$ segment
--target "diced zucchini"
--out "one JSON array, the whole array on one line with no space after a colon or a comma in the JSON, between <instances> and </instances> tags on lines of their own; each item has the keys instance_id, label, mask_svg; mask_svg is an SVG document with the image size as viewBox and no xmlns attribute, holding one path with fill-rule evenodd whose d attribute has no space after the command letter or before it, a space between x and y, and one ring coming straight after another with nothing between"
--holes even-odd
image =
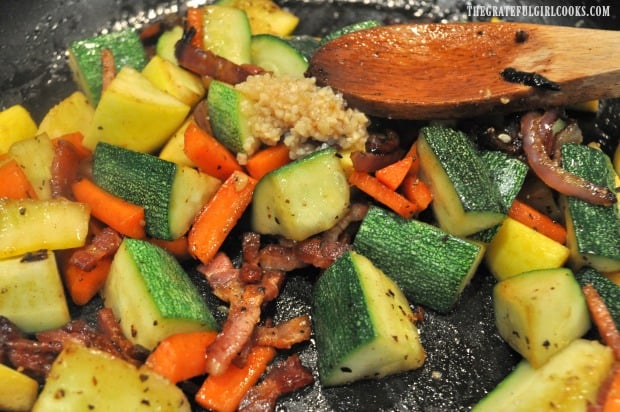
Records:
<instances>
[{"instance_id":1,"label":"diced zucchini","mask_svg":"<svg viewBox=\"0 0 620 412\"><path fill-rule=\"evenodd\" d=\"M356 31L368 29L382 25L382 23L374 19L370 19L357 22L350 24L335 30L329 33L322 38L319 45L321 46L339 37Z\"/></svg>"},{"instance_id":2,"label":"diced zucchini","mask_svg":"<svg viewBox=\"0 0 620 412\"><path fill-rule=\"evenodd\" d=\"M537 369L532 367L527 361L521 361L518 365L499 385L477 404L473 407L472 412L495 412L500 411L523 412L586 411L589 403L595 403L598 389L610 372L614 361L611 349L596 341L578 339L554 356L542 367Z\"/></svg>"},{"instance_id":3,"label":"diced zucchini","mask_svg":"<svg viewBox=\"0 0 620 412\"><path fill-rule=\"evenodd\" d=\"M132 203L145 207L146 231L150 236L165 240L177 239L187 232L196 214L215 192L221 183L220 180L192 168L161 159L151 155L100 142L96 147L93 157L93 179L96 184L107 191Z\"/></svg>"},{"instance_id":4,"label":"diced zucchini","mask_svg":"<svg viewBox=\"0 0 620 412\"><path fill-rule=\"evenodd\" d=\"M221 5L211 4L203 7L203 44L204 48L237 64L247 64L251 63L251 57L250 46L252 33L249 21L246 12L238 8Z\"/></svg>"},{"instance_id":5,"label":"diced zucchini","mask_svg":"<svg viewBox=\"0 0 620 412\"><path fill-rule=\"evenodd\" d=\"M16 142L34 137L37 133L37 126L30 113L22 105L14 105L4 110L0 111L0 154L7 153L11 145Z\"/></svg>"},{"instance_id":6,"label":"diced zucchini","mask_svg":"<svg viewBox=\"0 0 620 412\"><path fill-rule=\"evenodd\" d=\"M620 270L620 204L616 203L610 206L595 205L580 199L569 196L562 196L561 201L564 211L567 233L567 245L570 249L570 264L574 271L586 265L603 272L611 272ZM562 164L565 169L594 183L607 186L615 191L615 173L609 157L602 151L588 146L575 144L567 144L562 146Z\"/></svg>"},{"instance_id":7,"label":"diced zucchini","mask_svg":"<svg viewBox=\"0 0 620 412\"><path fill-rule=\"evenodd\" d=\"M248 115L244 112L243 104L249 104L248 100L242 92L230 85L220 81L212 80L209 86L209 90L207 96L207 108L209 116L211 128L214 136L218 140L234 153L241 153L249 155L256 151L260 144L260 140L253 138L250 131L249 119Z\"/></svg>"},{"instance_id":8,"label":"diced zucchini","mask_svg":"<svg viewBox=\"0 0 620 412\"><path fill-rule=\"evenodd\" d=\"M99 103L96 108L92 124L88 132L84 137L83 145L92 149L101 141L125 147L129 149L149 153L161 148L166 141L180 126L185 120L190 110L190 106L158 88L139 72L129 67L124 67L118 73L102 95Z\"/></svg>"},{"instance_id":9,"label":"diced zucchini","mask_svg":"<svg viewBox=\"0 0 620 412\"><path fill-rule=\"evenodd\" d=\"M30 411L37 398L39 389L39 385L37 381L18 371L0 363L0 382L3 382L0 386L0 410L7 412L15 412Z\"/></svg>"},{"instance_id":10,"label":"diced zucchini","mask_svg":"<svg viewBox=\"0 0 620 412\"><path fill-rule=\"evenodd\" d=\"M430 186L433 197L432 208L440 227L444 230L456 236L466 236L497 225L504 219L505 215L502 209L502 201L499 190L493 183L488 170L473 142L462 132L442 126L430 126L422 128L417 143L420 162L420 178Z\"/></svg>"},{"instance_id":11,"label":"diced zucchini","mask_svg":"<svg viewBox=\"0 0 620 412\"><path fill-rule=\"evenodd\" d=\"M115 255L107 278L102 291L104 305L112 309L125 335L133 342L151 350L163 339L175 333L205 330L215 330L217 325L203 298L175 258L164 250L148 241L125 238Z\"/></svg>"},{"instance_id":12,"label":"diced zucchini","mask_svg":"<svg viewBox=\"0 0 620 412\"><path fill-rule=\"evenodd\" d=\"M53 364L42 391L33 408L32 412L81 411L169 411L188 412L192 409L190 403L180 388L162 376L154 372L146 366L136 367L122 359L105 352L68 340Z\"/></svg>"},{"instance_id":13,"label":"diced zucchini","mask_svg":"<svg viewBox=\"0 0 620 412\"><path fill-rule=\"evenodd\" d=\"M395 283L375 266L369 259L355 252L347 252L334 263L319 278L313 291L313 319L318 355L320 379L323 386L335 386L363 379L380 378L388 375L418 368L423 364L426 355L421 343L413 315L407 300Z\"/></svg>"},{"instance_id":14,"label":"diced zucchini","mask_svg":"<svg viewBox=\"0 0 620 412\"><path fill-rule=\"evenodd\" d=\"M299 18L288 11L281 8L278 4L271 0L217 0L216 4L238 8L245 11L247 15L251 29L251 34L271 34L281 36L285 36L291 34L295 29L299 22Z\"/></svg>"},{"instance_id":15,"label":"diced zucchini","mask_svg":"<svg viewBox=\"0 0 620 412\"><path fill-rule=\"evenodd\" d=\"M9 156L17 161L32 185L38 199L51 199L52 196L51 191L52 163L55 155L55 150L52 142L46 134L42 134L34 137L18 141L9 148Z\"/></svg>"},{"instance_id":16,"label":"diced zucchini","mask_svg":"<svg viewBox=\"0 0 620 412\"><path fill-rule=\"evenodd\" d=\"M183 26L175 26L170 29L163 32L158 39L156 46L156 54L165 59L173 63L178 65L178 61L175 53L176 43L182 38L183 32Z\"/></svg>"},{"instance_id":17,"label":"diced zucchini","mask_svg":"<svg viewBox=\"0 0 620 412\"><path fill-rule=\"evenodd\" d=\"M300 52L280 37L268 34L260 34L252 37L251 44L251 55L252 63L263 68L264 70L272 72L275 76L286 75L303 78L308 66L308 62Z\"/></svg>"},{"instance_id":18,"label":"diced zucchini","mask_svg":"<svg viewBox=\"0 0 620 412\"><path fill-rule=\"evenodd\" d=\"M584 267L576 273L576 279L582 286L589 284L593 286L603 300L613 319L618 329L620 329L620 286L607 276L592 268Z\"/></svg>"},{"instance_id":19,"label":"diced zucchini","mask_svg":"<svg viewBox=\"0 0 620 412\"><path fill-rule=\"evenodd\" d=\"M70 321L70 316L61 278L58 270L54 252L43 250L28 254L0 260L0 313L14 323L24 332L31 333L58 328Z\"/></svg>"},{"instance_id":20,"label":"diced zucchini","mask_svg":"<svg viewBox=\"0 0 620 412\"><path fill-rule=\"evenodd\" d=\"M380 207L371 206L361 224L353 245L356 250L367 257L399 286L412 303L422 305L440 312L449 312L458 300L462 291L470 281L483 257L484 245L453 236L432 225L413 219L406 220Z\"/></svg>"},{"instance_id":21,"label":"diced zucchini","mask_svg":"<svg viewBox=\"0 0 620 412\"><path fill-rule=\"evenodd\" d=\"M481 157L488 170L494 184L499 190L503 213L507 213L522 187L529 169L528 165L524 162L503 152L497 151L482 151ZM493 237L497 232L499 225L498 225L470 236L473 239L489 243Z\"/></svg>"},{"instance_id":22,"label":"diced zucchini","mask_svg":"<svg viewBox=\"0 0 620 412\"><path fill-rule=\"evenodd\" d=\"M193 106L205 96L205 88L199 76L155 54L143 70L142 75L148 79L151 83L161 90L176 98L188 106Z\"/></svg>"},{"instance_id":23,"label":"diced zucchini","mask_svg":"<svg viewBox=\"0 0 620 412\"><path fill-rule=\"evenodd\" d=\"M140 71L147 64L147 55L137 32L132 29L125 29L121 31L98 35L88 38L72 42L68 50L69 64L75 80L79 88L86 95L93 106L97 106L101 97L103 72L101 60L101 49L109 49L114 57L116 71L120 71L123 67L128 66Z\"/></svg>"},{"instance_id":24,"label":"diced zucchini","mask_svg":"<svg viewBox=\"0 0 620 412\"><path fill-rule=\"evenodd\" d=\"M267 174L258 183L254 192L252 204L252 227L254 231L263 234L281 235L288 239L299 241L331 228L346 214L350 200L350 188L336 152L334 148L326 148L307 155Z\"/></svg>"},{"instance_id":25,"label":"diced zucchini","mask_svg":"<svg viewBox=\"0 0 620 412\"><path fill-rule=\"evenodd\" d=\"M285 37L286 42L293 47L309 62L316 49L319 47L320 39L316 37L308 35L300 34L292 36Z\"/></svg>"},{"instance_id":26,"label":"diced zucchini","mask_svg":"<svg viewBox=\"0 0 620 412\"><path fill-rule=\"evenodd\" d=\"M87 205L62 198L46 200L0 198L0 259L16 256L45 249L53 250L68 249L83 246L86 240L90 215L90 209Z\"/></svg>"},{"instance_id":27,"label":"diced zucchini","mask_svg":"<svg viewBox=\"0 0 620 412\"><path fill-rule=\"evenodd\" d=\"M46 134L51 138L56 138L70 133L79 132L84 136L90 127L94 114L94 109L89 102L87 97L80 91L76 91L49 110L44 117L39 125L37 134Z\"/></svg>"},{"instance_id":28,"label":"diced zucchini","mask_svg":"<svg viewBox=\"0 0 620 412\"><path fill-rule=\"evenodd\" d=\"M514 219L507 217L487 247L485 255L485 264L496 279L501 280L532 270L562 267L568 259L570 252L567 247Z\"/></svg>"},{"instance_id":29,"label":"diced zucchini","mask_svg":"<svg viewBox=\"0 0 620 412\"><path fill-rule=\"evenodd\" d=\"M590 315L580 286L570 269L559 268L537 270L523 273L504 280L495 285L493 293L495 316L495 320L500 336L535 368L539 368L555 354L570 344L574 340L583 336L590 329Z\"/></svg>"}]
</instances>

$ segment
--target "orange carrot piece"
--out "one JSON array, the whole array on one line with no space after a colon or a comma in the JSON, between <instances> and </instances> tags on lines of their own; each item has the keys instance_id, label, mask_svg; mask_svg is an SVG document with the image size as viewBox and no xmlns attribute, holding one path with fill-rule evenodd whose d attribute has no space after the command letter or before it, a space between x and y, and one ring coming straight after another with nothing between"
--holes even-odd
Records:
<instances>
[{"instance_id":1,"label":"orange carrot piece","mask_svg":"<svg viewBox=\"0 0 620 412\"><path fill-rule=\"evenodd\" d=\"M214 137L192 122L186 129L184 137L184 151L190 160L203 172L222 180L226 179L235 171L244 171L232 153Z\"/></svg>"},{"instance_id":2,"label":"orange carrot piece","mask_svg":"<svg viewBox=\"0 0 620 412\"><path fill-rule=\"evenodd\" d=\"M600 410L603 412L616 412L620 411L620 363L616 362L609 377L607 381L603 383L601 388L602 390L604 385L605 394L602 407Z\"/></svg>"},{"instance_id":3,"label":"orange carrot piece","mask_svg":"<svg viewBox=\"0 0 620 412\"><path fill-rule=\"evenodd\" d=\"M377 201L388 207L403 218L408 219L414 216L418 211L417 205L395 191L386 186L374 177L366 172L353 171L349 176L349 183L357 187Z\"/></svg>"},{"instance_id":4,"label":"orange carrot piece","mask_svg":"<svg viewBox=\"0 0 620 412\"><path fill-rule=\"evenodd\" d=\"M586 284L581 287L589 310L593 321L604 343L612 349L616 360L620 360L620 334L610 313L605 303L595 288L590 284Z\"/></svg>"},{"instance_id":5,"label":"orange carrot piece","mask_svg":"<svg viewBox=\"0 0 620 412\"><path fill-rule=\"evenodd\" d=\"M271 171L283 166L291 161L288 147L281 143L274 146L270 146L259 151L249 157L246 166L248 173L254 178L258 180Z\"/></svg>"},{"instance_id":6,"label":"orange carrot piece","mask_svg":"<svg viewBox=\"0 0 620 412\"><path fill-rule=\"evenodd\" d=\"M149 355L146 360L146 365L161 375L169 379L171 382L176 383L204 374L206 366L206 349L216 338L218 332L212 331L198 331L196 332L189 332L179 333L169 336L160 342L154 350Z\"/></svg>"},{"instance_id":7,"label":"orange carrot piece","mask_svg":"<svg viewBox=\"0 0 620 412\"><path fill-rule=\"evenodd\" d=\"M62 274L65 285L72 300L75 304L81 306L86 304L96 295L103 285L108 275L112 260L112 255L98 260L94 268L90 271L86 271L73 264L67 262L62 269Z\"/></svg>"},{"instance_id":8,"label":"orange carrot piece","mask_svg":"<svg viewBox=\"0 0 620 412\"><path fill-rule=\"evenodd\" d=\"M376 171L375 173L375 177L389 188L395 190L401 185L405 177L410 171L413 161L412 157L405 156L401 159Z\"/></svg>"},{"instance_id":9,"label":"orange carrot piece","mask_svg":"<svg viewBox=\"0 0 620 412\"><path fill-rule=\"evenodd\" d=\"M73 193L77 201L90 205L92 215L112 228L123 235L134 238L141 239L145 237L145 220L143 207L126 201L102 189L89 179L83 178L72 185Z\"/></svg>"},{"instance_id":10,"label":"orange carrot piece","mask_svg":"<svg viewBox=\"0 0 620 412\"><path fill-rule=\"evenodd\" d=\"M199 48L204 49L203 40L203 14L201 9L197 7L188 7L186 15L186 20L188 28L192 28L195 30L195 34L191 41L192 45Z\"/></svg>"},{"instance_id":11,"label":"orange carrot piece","mask_svg":"<svg viewBox=\"0 0 620 412\"><path fill-rule=\"evenodd\" d=\"M6 197L14 199L22 199L26 198L37 199L38 197L31 183L23 170L19 165L16 160L11 159L0 166L0 197Z\"/></svg>"},{"instance_id":12,"label":"orange carrot piece","mask_svg":"<svg viewBox=\"0 0 620 412\"><path fill-rule=\"evenodd\" d=\"M115 59L113 52L107 48L103 48L100 52L100 56L102 68L102 91L105 91L116 76L116 72Z\"/></svg>"},{"instance_id":13,"label":"orange carrot piece","mask_svg":"<svg viewBox=\"0 0 620 412\"><path fill-rule=\"evenodd\" d=\"M209 263L218 251L228 235L250 204L257 180L243 172L235 171L225 180L211 199L199 212L188 234L188 244L191 255L205 264Z\"/></svg>"},{"instance_id":14,"label":"orange carrot piece","mask_svg":"<svg viewBox=\"0 0 620 412\"><path fill-rule=\"evenodd\" d=\"M276 353L275 349L271 347L256 346L251 349L245 366L241 368L231 364L222 375L215 376L210 374L202 384L195 396L196 402L201 406L207 409L220 412L234 412L237 408L243 397L248 390L255 385L258 380L274 357Z\"/></svg>"},{"instance_id":15,"label":"orange carrot piece","mask_svg":"<svg viewBox=\"0 0 620 412\"><path fill-rule=\"evenodd\" d=\"M179 260L187 260L191 258L188 247L188 241L187 236L183 236L174 240L166 240L148 237L148 241L149 241L167 251Z\"/></svg>"},{"instance_id":16,"label":"orange carrot piece","mask_svg":"<svg viewBox=\"0 0 620 412\"><path fill-rule=\"evenodd\" d=\"M92 154L92 151L83 145L83 136L81 132L73 132L51 139L55 146L59 140L64 140L70 142L74 147L78 156L81 160L89 158Z\"/></svg>"},{"instance_id":17,"label":"orange carrot piece","mask_svg":"<svg viewBox=\"0 0 620 412\"><path fill-rule=\"evenodd\" d=\"M528 226L546 236L562 244L565 244L567 233L565 227L539 211L523 202L515 198L509 210L508 216Z\"/></svg>"},{"instance_id":18,"label":"orange carrot piece","mask_svg":"<svg viewBox=\"0 0 620 412\"><path fill-rule=\"evenodd\" d=\"M407 175L403 181L401 187L402 195L410 201L416 204L418 208L418 212L426 209L432 201L433 197L429 186L416 176L412 175Z\"/></svg>"}]
</instances>

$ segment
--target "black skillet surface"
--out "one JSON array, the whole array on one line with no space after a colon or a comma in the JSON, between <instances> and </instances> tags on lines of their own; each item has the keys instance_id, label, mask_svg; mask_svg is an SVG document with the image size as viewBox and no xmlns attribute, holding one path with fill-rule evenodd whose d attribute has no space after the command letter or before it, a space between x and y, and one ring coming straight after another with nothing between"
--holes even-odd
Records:
<instances>
[{"instance_id":1,"label":"black skillet surface","mask_svg":"<svg viewBox=\"0 0 620 412\"><path fill-rule=\"evenodd\" d=\"M440 316L429 310L420 326L421 337L428 356L425 365L420 370L375 381L368 381L337 388L321 388L316 373L316 355L312 342L298 348L304 364L312 368L317 379L314 385L282 399L278 404L277 411L467 411L503 378L520 358L505 345L495 331L490 293L495 280L482 271L476 275L452 313ZM70 41L128 25L140 26L165 13L179 10L174 2L169 8L154 0L79 0L37 1L1 0L0 8L0 110L19 102L28 108L38 123L47 110L75 89L63 53ZM317 1L289 1L280 2L301 17L298 33L321 35L352 22L373 18L384 22L423 21L486 20L485 16L468 16L468 6L475 5L525 4L542 5L537 2L475 2L457 0ZM299 272L291 275L285 284L282 295L270 309L277 320L309 312L312 281L316 273ZM568 16L509 17L505 19L613 29L620 26L613 2L590 4L610 7L611 16L596 18ZM618 142L618 102L606 102L598 114L587 119L589 133L598 140ZM96 301L82 308L74 308L75 315L90 318L100 305ZM218 302L210 297L205 283L196 275L196 281L216 312ZM238 236L232 236L226 248L238 249L240 242ZM571 3L588 7L590 3ZM562 1L556 5L572 4Z\"/></svg>"}]
</instances>

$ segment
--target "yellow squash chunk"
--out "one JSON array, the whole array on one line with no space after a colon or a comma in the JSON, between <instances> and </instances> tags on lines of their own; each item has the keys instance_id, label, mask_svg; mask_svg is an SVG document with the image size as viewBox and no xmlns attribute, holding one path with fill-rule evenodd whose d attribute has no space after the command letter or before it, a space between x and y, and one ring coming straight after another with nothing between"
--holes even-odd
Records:
<instances>
[{"instance_id":1,"label":"yellow squash chunk","mask_svg":"<svg viewBox=\"0 0 620 412\"><path fill-rule=\"evenodd\" d=\"M252 35L261 34L271 34L281 36L288 36L294 31L299 22L299 18L288 11L283 9L271 0L220 0L217 4L230 6L244 10L247 14L251 29Z\"/></svg>"},{"instance_id":2,"label":"yellow squash chunk","mask_svg":"<svg viewBox=\"0 0 620 412\"><path fill-rule=\"evenodd\" d=\"M32 412L81 411L177 411L182 412L191 410L190 403L181 390L167 379L144 366L138 368L119 358L93 348L88 348L76 342L68 342L54 363L41 394L33 407Z\"/></svg>"},{"instance_id":3,"label":"yellow squash chunk","mask_svg":"<svg viewBox=\"0 0 620 412\"><path fill-rule=\"evenodd\" d=\"M142 74L159 89L173 96L187 105L191 107L204 97L205 93L205 88L201 81L200 77L190 72L168 60L156 55L149 62L142 71Z\"/></svg>"},{"instance_id":4,"label":"yellow squash chunk","mask_svg":"<svg viewBox=\"0 0 620 412\"><path fill-rule=\"evenodd\" d=\"M37 132L37 126L30 114L22 105L14 105L0 112L0 154L7 152L12 144L18 141L34 137Z\"/></svg>"},{"instance_id":5,"label":"yellow squash chunk","mask_svg":"<svg viewBox=\"0 0 620 412\"><path fill-rule=\"evenodd\" d=\"M9 150L9 156L17 161L17 163L21 166L33 187L37 195L38 199L49 199L52 197L51 190L52 164L55 153L54 147L50 139L45 133L37 136L19 141L12 145Z\"/></svg>"},{"instance_id":6,"label":"yellow squash chunk","mask_svg":"<svg viewBox=\"0 0 620 412\"><path fill-rule=\"evenodd\" d=\"M16 256L45 249L52 250L68 249L83 246L87 237L90 215L90 210L87 205L61 198L49 200L17 199L0 198L0 259Z\"/></svg>"},{"instance_id":7,"label":"yellow squash chunk","mask_svg":"<svg viewBox=\"0 0 620 412\"><path fill-rule=\"evenodd\" d=\"M488 246L485 255L485 262L490 271L499 281L521 273L538 269L558 268L564 265L568 258L570 252L567 247L545 236L531 228L509 217L504 221L496 234Z\"/></svg>"},{"instance_id":8,"label":"yellow squash chunk","mask_svg":"<svg viewBox=\"0 0 620 412\"><path fill-rule=\"evenodd\" d=\"M30 411L38 395L38 382L24 374L5 365L0 364L0 382L3 382L0 386L0 410L9 412L26 411Z\"/></svg>"},{"instance_id":9,"label":"yellow squash chunk","mask_svg":"<svg viewBox=\"0 0 620 412\"><path fill-rule=\"evenodd\" d=\"M25 332L30 333L57 328L62 326L71 320L61 279L58 269L54 253L50 251L41 251L26 255L0 260L0 313L14 323Z\"/></svg>"},{"instance_id":10,"label":"yellow squash chunk","mask_svg":"<svg viewBox=\"0 0 620 412\"><path fill-rule=\"evenodd\" d=\"M53 107L48 111L39 125L37 134L46 134L51 138L55 138L70 133L79 132L84 136L90 127L94 114L94 109L89 102L87 97L80 91L76 91Z\"/></svg>"},{"instance_id":11,"label":"yellow squash chunk","mask_svg":"<svg viewBox=\"0 0 620 412\"><path fill-rule=\"evenodd\" d=\"M181 165L195 168L196 166L187 156L184 150L185 131L192 120L188 118L184 124L173 134L159 153L159 158L165 160Z\"/></svg>"},{"instance_id":12,"label":"yellow squash chunk","mask_svg":"<svg viewBox=\"0 0 620 412\"><path fill-rule=\"evenodd\" d=\"M129 67L124 67L118 74L103 93L100 102L96 108L92 125L85 137L84 145L93 150L97 142L101 141L137 151L147 153L161 148L166 141L180 126L184 121L190 109L188 105L159 89L138 71Z\"/></svg>"}]
</instances>

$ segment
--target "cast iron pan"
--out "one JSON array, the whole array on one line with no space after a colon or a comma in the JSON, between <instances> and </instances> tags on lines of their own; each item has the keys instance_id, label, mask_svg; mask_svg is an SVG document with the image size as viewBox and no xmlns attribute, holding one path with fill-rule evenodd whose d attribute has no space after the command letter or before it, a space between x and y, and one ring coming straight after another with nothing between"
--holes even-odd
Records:
<instances>
[{"instance_id":1,"label":"cast iron pan","mask_svg":"<svg viewBox=\"0 0 620 412\"><path fill-rule=\"evenodd\" d=\"M492 277L481 270L466 289L455 310L447 315L438 315L429 310L420 326L422 340L428 355L425 365L420 370L375 381L367 381L337 388L321 389L316 371L316 353L311 342L300 347L302 362L314 370L316 381L314 385L279 400L278 411L466 411L499 383L521 358L505 344L495 331L490 293L494 283ZM70 0L48 1L2 0L0 8L0 110L19 102L28 108L37 122L41 120L46 111L75 89L63 52L70 41L128 25L141 26L167 12L178 10L177 5L153 0ZM323 2L318 0L296 1L279 1L302 18L297 33L320 35L353 22L373 18L387 23L409 21L447 21L468 19L467 5L487 3L456 0L352 0ZM276 321L309 312L312 282L317 273L301 272L290 274L280 298L269 308ZM589 136L614 147L620 133L619 111L617 101L605 102L597 114L583 120ZM616 29L620 27L612 2L608 2L613 16L596 19L580 17L548 17L509 19L542 23ZM95 301L81 308L73 308L74 315L92 319L101 302ZM189 267L190 271L215 311L218 304L208 293L208 286ZM241 226L225 247L230 251L239 250ZM506 0L501 4L530 4L526 1Z\"/></svg>"}]
</instances>

